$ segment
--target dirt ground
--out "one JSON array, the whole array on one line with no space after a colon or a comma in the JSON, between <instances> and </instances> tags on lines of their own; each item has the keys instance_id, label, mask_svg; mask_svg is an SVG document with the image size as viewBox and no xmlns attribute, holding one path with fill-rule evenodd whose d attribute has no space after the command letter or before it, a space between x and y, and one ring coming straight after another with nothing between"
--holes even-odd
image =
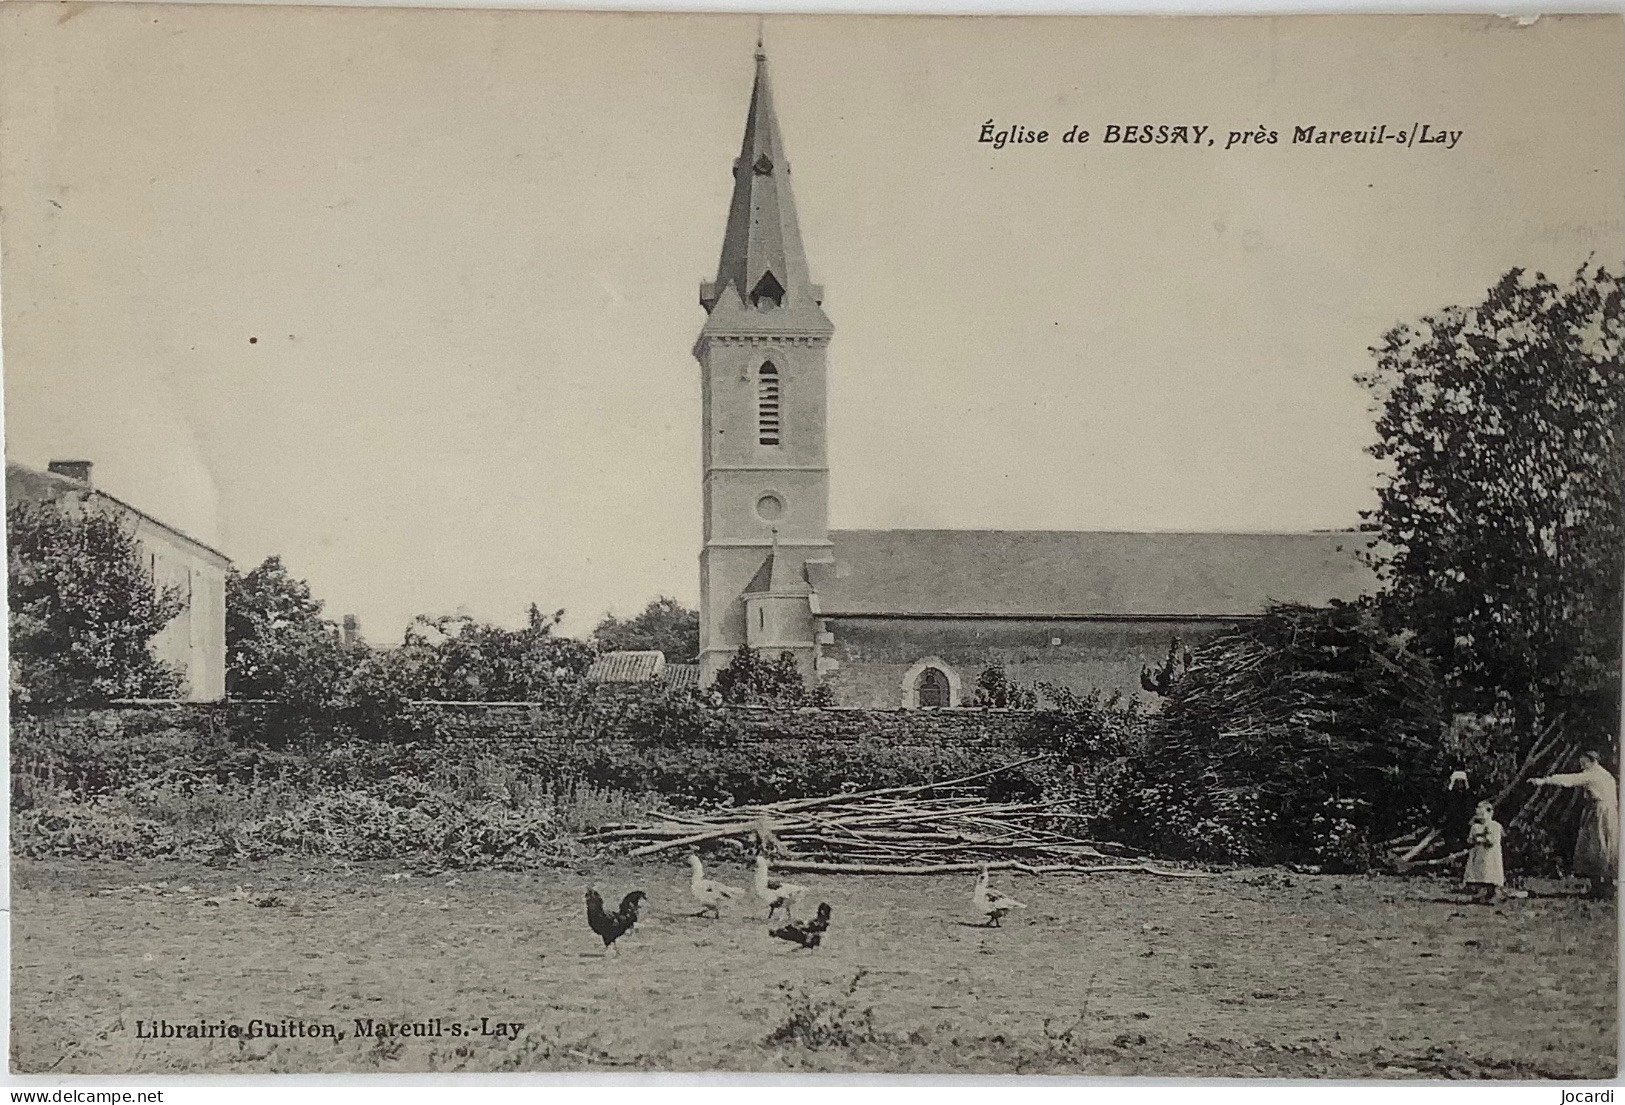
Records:
<instances>
[{"instance_id":1,"label":"dirt ground","mask_svg":"<svg viewBox=\"0 0 1625 1105\"><path fill-rule=\"evenodd\" d=\"M971 926L969 877L798 877L835 911L826 945L810 953L769 937L761 908L698 920L680 863L599 865L584 870L390 877L390 867L279 864L233 872L169 865L30 863L14 864L12 1070L21 1073L536 1070L829 1071L1374 1078L1611 1078L1616 1072L1616 915L1614 905L1555 895L1562 887L1490 908L1454 901L1445 881L1297 875L1256 869L1185 881L1137 874L997 878L994 884L1029 903L997 930ZM594 883L613 901L634 887L650 893L643 921L610 958L586 926L582 891ZM254 1019L330 1026L345 1038L149 1039L154 1023L247 1025ZM406 1021L443 1034L379 1038L377 1023ZM743 885L746 871L724 865L714 874Z\"/></svg>"}]
</instances>

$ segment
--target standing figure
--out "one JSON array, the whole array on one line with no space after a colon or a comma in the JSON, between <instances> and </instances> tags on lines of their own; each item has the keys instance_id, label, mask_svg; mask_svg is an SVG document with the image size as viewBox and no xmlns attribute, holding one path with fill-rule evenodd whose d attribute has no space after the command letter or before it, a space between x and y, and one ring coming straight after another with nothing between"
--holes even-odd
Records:
<instances>
[{"instance_id":1,"label":"standing figure","mask_svg":"<svg viewBox=\"0 0 1625 1105\"><path fill-rule=\"evenodd\" d=\"M1495 901L1505 883L1502 847L1503 828L1494 817L1493 803L1484 800L1478 804L1467 831L1468 854L1463 875L1465 889L1475 892L1481 902L1488 905Z\"/></svg>"},{"instance_id":2,"label":"standing figure","mask_svg":"<svg viewBox=\"0 0 1625 1105\"><path fill-rule=\"evenodd\" d=\"M1591 897L1609 897L1613 895L1618 865L1619 820L1617 786L1615 779L1601 764L1599 754L1588 750L1581 755L1580 771L1531 779L1532 784L1575 788L1580 790L1587 804L1575 849L1573 869L1575 874L1589 880Z\"/></svg>"},{"instance_id":3,"label":"standing figure","mask_svg":"<svg viewBox=\"0 0 1625 1105\"><path fill-rule=\"evenodd\" d=\"M1452 772L1447 784L1444 805L1443 817L1446 839L1452 853L1468 845L1467 834L1477 803L1473 796L1467 772L1459 769Z\"/></svg>"}]
</instances>

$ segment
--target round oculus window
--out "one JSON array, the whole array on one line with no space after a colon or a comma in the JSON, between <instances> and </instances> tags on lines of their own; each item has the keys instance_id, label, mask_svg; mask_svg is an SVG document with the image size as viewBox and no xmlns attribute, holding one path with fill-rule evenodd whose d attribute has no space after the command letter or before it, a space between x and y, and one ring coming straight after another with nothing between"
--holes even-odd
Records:
<instances>
[{"instance_id":1,"label":"round oculus window","mask_svg":"<svg viewBox=\"0 0 1625 1105\"><path fill-rule=\"evenodd\" d=\"M779 520L784 512L784 502L779 496L770 493L762 496L758 499L755 509L759 517L765 521L771 522Z\"/></svg>"}]
</instances>

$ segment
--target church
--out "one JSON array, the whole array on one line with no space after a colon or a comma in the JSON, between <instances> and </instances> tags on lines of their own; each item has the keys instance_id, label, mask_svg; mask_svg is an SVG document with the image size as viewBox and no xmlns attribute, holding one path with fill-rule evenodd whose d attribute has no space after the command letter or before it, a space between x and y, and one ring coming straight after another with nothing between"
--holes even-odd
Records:
<instances>
[{"instance_id":1,"label":"church","mask_svg":"<svg viewBox=\"0 0 1625 1105\"><path fill-rule=\"evenodd\" d=\"M1160 533L958 530L831 530L828 515L829 466L826 446L828 349L835 329L823 306L824 290L811 279L796 213L788 161L774 111L765 54L758 43L754 82L715 279L701 284L700 301L707 317L693 351L701 367L703 545L700 555L701 682L706 685L740 646L794 656L805 677L828 685L839 705L913 708L969 705L979 673L997 661L1017 680L1051 682L1082 692L1141 694L1141 669L1160 666L1176 638L1186 648L1262 613L1271 602L1321 604L1370 592L1376 580L1359 556L1368 539L1356 532L1260 533Z\"/></svg>"}]
</instances>

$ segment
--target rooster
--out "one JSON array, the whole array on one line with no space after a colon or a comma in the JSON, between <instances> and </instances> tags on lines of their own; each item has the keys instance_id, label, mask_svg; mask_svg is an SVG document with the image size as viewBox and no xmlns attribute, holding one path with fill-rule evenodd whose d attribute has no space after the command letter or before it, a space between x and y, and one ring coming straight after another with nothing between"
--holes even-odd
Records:
<instances>
[{"instance_id":1,"label":"rooster","mask_svg":"<svg viewBox=\"0 0 1625 1105\"><path fill-rule=\"evenodd\" d=\"M703 906L696 916L702 916L708 912L714 917L720 919L720 905L724 902L732 903L743 899L745 895L742 889L725 884L706 878L702 863L698 856L692 854L688 857L692 872L691 883L691 895Z\"/></svg>"},{"instance_id":2,"label":"rooster","mask_svg":"<svg viewBox=\"0 0 1625 1105\"><path fill-rule=\"evenodd\" d=\"M632 929L637 922L640 905L648 897L643 891L633 891L623 898L616 912L607 913L601 896L596 889L589 889L585 894L589 927L602 939L607 953L619 954L614 943Z\"/></svg>"},{"instance_id":3,"label":"rooster","mask_svg":"<svg viewBox=\"0 0 1625 1105\"><path fill-rule=\"evenodd\" d=\"M778 929L770 930L770 935L810 950L819 946L822 936L829 926L832 911L829 903L819 903L814 919L803 924L789 923Z\"/></svg>"},{"instance_id":4,"label":"rooster","mask_svg":"<svg viewBox=\"0 0 1625 1105\"><path fill-rule=\"evenodd\" d=\"M768 906L767 920L771 921L778 908L783 908L787 919L792 919L792 905L798 897L806 892L806 887L770 879L770 865L766 856L759 854L756 859L754 890L756 897Z\"/></svg>"},{"instance_id":5,"label":"rooster","mask_svg":"<svg viewBox=\"0 0 1625 1105\"><path fill-rule=\"evenodd\" d=\"M1001 919L1015 909L1026 909L1025 904L996 890L991 889L988 883L988 865L982 864L973 891L973 902L977 911L986 917L985 926L998 927Z\"/></svg>"}]
</instances>

